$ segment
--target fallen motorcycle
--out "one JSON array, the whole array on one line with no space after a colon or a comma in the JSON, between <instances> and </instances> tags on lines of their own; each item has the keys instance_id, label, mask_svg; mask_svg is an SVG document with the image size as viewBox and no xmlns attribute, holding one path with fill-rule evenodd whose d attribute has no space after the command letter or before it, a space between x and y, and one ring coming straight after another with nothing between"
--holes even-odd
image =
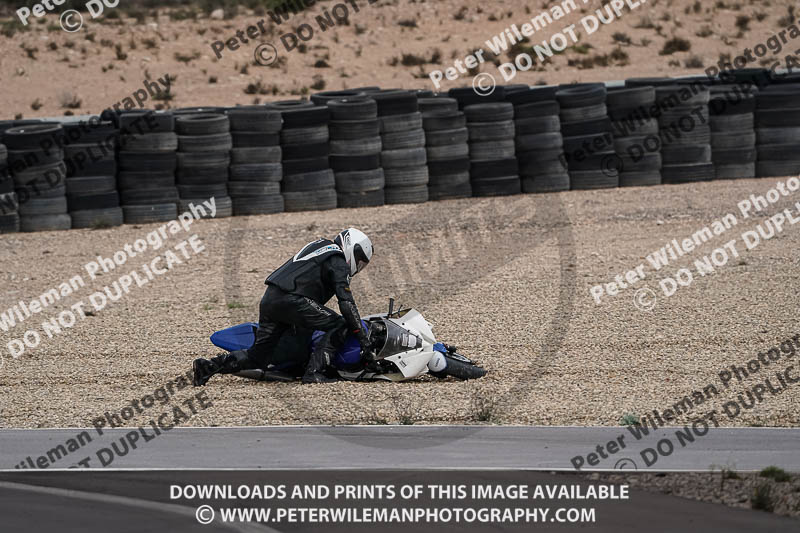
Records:
<instances>
[{"instance_id":1,"label":"fallen motorcycle","mask_svg":"<svg viewBox=\"0 0 800 533\"><path fill-rule=\"evenodd\" d=\"M468 358L458 353L456 347L437 342L432 331L432 326L417 310L410 308L394 311L394 301L390 299L389 312L363 317L362 324L368 332L373 357L366 360L361 357L361 348L357 339L353 336L348 337L331 362L330 376L349 381L403 381L416 378L427 373L439 378L453 377L464 380L483 377L487 372ZM313 332L309 338L308 332L290 331L281 340L276 351L281 354L281 362L262 369L246 370L233 375L261 381L293 381L301 377L310 354L324 333L320 331ZM247 349L254 343L257 324L249 322L215 332L210 339L213 344L227 351Z\"/></svg>"}]
</instances>

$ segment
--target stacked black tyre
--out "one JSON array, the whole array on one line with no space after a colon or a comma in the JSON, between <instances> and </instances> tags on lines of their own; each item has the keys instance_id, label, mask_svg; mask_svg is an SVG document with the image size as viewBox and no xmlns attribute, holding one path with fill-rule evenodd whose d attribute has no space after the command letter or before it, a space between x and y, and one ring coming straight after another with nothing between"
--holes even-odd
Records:
<instances>
[{"instance_id":1,"label":"stacked black tyre","mask_svg":"<svg viewBox=\"0 0 800 533\"><path fill-rule=\"evenodd\" d=\"M778 84L769 86L759 93L756 98L757 105L756 118L757 147L758 157L756 173L757 177L783 177L800 173L800 124L800 84Z\"/></svg>"},{"instance_id":2,"label":"stacked black tyre","mask_svg":"<svg viewBox=\"0 0 800 533\"><path fill-rule=\"evenodd\" d=\"M384 190L385 178L380 162L381 140L376 101L360 93L341 97L337 99L327 99L327 105L330 113L331 163L334 172L338 206L347 208L377 206L383 205L385 200Z\"/></svg>"},{"instance_id":3,"label":"stacked black tyre","mask_svg":"<svg viewBox=\"0 0 800 533\"><path fill-rule=\"evenodd\" d=\"M232 205L232 214L238 216L278 213L284 211L284 201L280 191L280 185L283 175L281 162L282 154L280 143L280 134L282 119L279 111L262 106L243 106L227 110L227 115L229 120L233 147L230 153L229 179L227 186Z\"/></svg>"},{"instance_id":4,"label":"stacked black tyre","mask_svg":"<svg viewBox=\"0 0 800 533\"><path fill-rule=\"evenodd\" d=\"M337 197L334 173L330 166L329 126L330 114L327 105L315 106L311 101L295 101L277 102L269 105L281 111L283 122L283 128L280 133L283 167L283 176L282 187L285 210L291 212L335 209L337 205Z\"/></svg>"},{"instance_id":5,"label":"stacked black tyre","mask_svg":"<svg viewBox=\"0 0 800 533\"><path fill-rule=\"evenodd\" d=\"M522 192L529 193L555 192L569 190L570 186L569 176L563 150L563 139L559 114L560 107L555 98L556 87L537 87L507 92L507 100L514 105L515 147L521 181Z\"/></svg>"},{"instance_id":6,"label":"stacked black tyre","mask_svg":"<svg viewBox=\"0 0 800 533\"><path fill-rule=\"evenodd\" d=\"M71 228L71 218L68 213L65 178L66 178L66 166L63 160L63 130L60 124L44 123L33 125L14 127L4 131L3 142L7 149L8 164L12 171L14 186L18 208L20 231L35 231L66 230Z\"/></svg>"},{"instance_id":7,"label":"stacked black tyre","mask_svg":"<svg viewBox=\"0 0 800 533\"><path fill-rule=\"evenodd\" d=\"M426 155L429 178L428 185L428 200L441 200L471 197L472 193L470 174L468 135L465 113L459 110L457 101L452 98L438 97L440 98L418 98L418 107L423 119L426 147Z\"/></svg>"},{"instance_id":8,"label":"stacked black tyre","mask_svg":"<svg viewBox=\"0 0 800 533\"><path fill-rule=\"evenodd\" d=\"M319 106L326 105L331 101L338 100L358 98L365 97L367 93L362 90L355 89L353 90L325 91L313 94L310 97L311 102L315 105ZM331 114L331 120L334 120L333 116ZM347 120L347 118L343 118L339 120ZM375 88L374 90L379 90L379 88Z\"/></svg>"},{"instance_id":9,"label":"stacked black tyre","mask_svg":"<svg viewBox=\"0 0 800 533\"><path fill-rule=\"evenodd\" d=\"M657 105L664 110L659 117L659 134L661 139L662 173L662 182L668 184L689 183L714 179L714 166L712 162L711 133L708 104L710 99L709 87L695 88L692 95L686 99L684 91L691 91L688 86L675 84L656 87Z\"/></svg>"},{"instance_id":10,"label":"stacked black tyre","mask_svg":"<svg viewBox=\"0 0 800 533\"><path fill-rule=\"evenodd\" d=\"M417 95L411 91L393 89L373 92L368 95L376 101L381 138L381 148L380 157L385 179L384 199L386 204L423 203L429 200L428 186L429 178L422 115L419 111Z\"/></svg>"},{"instance_id":11,"label":"stacked black tyre","mask_svg":"<svg viewBox=\"0 0 800 533\"><path fill-rule=\"evenodd\" d=\"M741 85L719 85L711 87L711 96L709 102L712 156L715 179L752 178L756 176L756 161L757 157L754 115L755 107L755 95L749 91L745 91Z\"/></svg>"},{"instance_id":12,"label":"stacked black tyre","mask_svg":"<svg viewBox=\"0 0 800 533\"><path fill-rule=\"evenodd\" d=\"M515 150L514 108L512 104L507 102L495 102L469 105L463 108L466 116L469 141L470 173L472 193L474 197L500 196L518 194L522 191Z\"/></svg>"},{"instance_id":13,"label":"stacked black tyre","mask_svg":"<svg viewBox=\"0 0 800 533\"><path fill-rule=\"evenodd\" d=\"M588 83L560 87L555 95L560 107L560 117L565 157L568 167L571 189L578 190L617 187L619 183L619 166L606 105L607 90L603 83Z\"/></svg>"},{"instance_id":14,"label":"stacked black tyre","mask_svg":"<svg viewBox=\"0 0 800 533\"><path fill-rule=\"evenodd\" d=\"M177 117L181 115L214 114L224 114L226 110L226 107L216 106L197 106L193 107L188 107L178 108L171 111L171 113Z\"/></svg>"},{"instance_id":15,"label":"stacked black tyre","mask_svg":"<svg viewBox=\"0 0 800 533\"><path fill-rule=\"evenodd\" d=\"M175 127L177 135L178 150L176 154L177 166L176 179L179 199L178 204L179 213L190 209L190 205L197 205L214 200L216 210L215 218L230 217L233 211L232 202L228 192L230 154L233 144L230 128L229 117L221 113L180 113L175 118Z\"/></svg>"},{"instance_id":16,"label":"stacked black tyre","mask_svg":"<svg viewBox=\"0 0 800 533\"><path fill-rule=\"evenodd\" d=\"M14 187L14 182L8 169L7 164L7 150L4 144L0 144L0 234L18 232L20 224L18 210L18 204Z\"/></svg>"},{"instance_id":17,"label":"stacked black tyre","mask_svg":"<svg viewBox=\"0 0 800 533\"><path fill-rule=\"evenodd\" d=\"M120 195L125 224L164 222L177 218L178 191L175 184L176 152L178 145L178 138L174 131L175 119L171 113L155 113L151 111L122 114L119 118L120 131L117 164L118 169L117 184Z\"/></svg>"},{"instance_id":18,"label":"stacked black tyre","mask_svg":"<svg viewBox=\"0 0 800 533\"><path fill-rule=\"evenodd\" d=\"M448 91L447 96L456 99L459 103L459 109L463 111L466 106L476 104L487 103L506 102L506 93L505 95L506 86L497 85L491 93L487 94L477 91L472 86L453 88Z\"/></svg>"},{"instance_id":19,"label":"stacked black tyre","mask_svg":"<svg viewBox=\"0 0 800 533\"><path fill-rule=\"evenodd\" d=\"M658 119L651 117L651 110L656 98L655 89L649 85L639 87L623 87L608 90L606 104L611 121L615 152L618 158L619 187L659 185L662 180L660 171L662 163Z\"/></svg>"},{"instance_id":20,"label":"stacked black tyre","mask_svg":"<svg viewBox=\"0 0 800 533\"><path fill-rule=\"evenodd\" d=\"M92 119L89 123L75 122L63 124L65 144L64 149L67 173L66 188L69 212L72 220L72 228L90 228L113 227L121 225L124 219L117 188L116 169L116 152L117 130L111 121L102 122Z\"/></svg>"}]
</instances>

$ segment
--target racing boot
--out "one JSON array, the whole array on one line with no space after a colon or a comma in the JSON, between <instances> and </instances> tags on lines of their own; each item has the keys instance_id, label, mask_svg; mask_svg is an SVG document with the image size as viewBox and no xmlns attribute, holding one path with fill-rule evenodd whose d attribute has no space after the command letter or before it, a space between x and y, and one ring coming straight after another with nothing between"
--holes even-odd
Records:
<instances>
[{"instance_id":1,"label":"racing boot","mask_svg":"<svg viewBox=\"0 0 800 533\"><path fill-rule=\"evenodd\" d=\"M323 374L323 370L329 365L331 360L334 355L334 351L333 347L330 343L330 334L326 334L315 348L310 357L309 362L301 382L305 384L320 383L332 383L339 380L328 378Z\"/></svg>"},{"instance_id":2,"label":"racing boot","mask_svg":"<svg viewBox=\"0 0 800 533\"><path fill-rule=\"evenodd\" d=\"M223 352L210 359L199 358L194 360L193 365L193 385L196 387L205 385L212 376L216 374L228 374L238 372L243 370L240 358L236 352Z\"/></svg>"}]
</instances>

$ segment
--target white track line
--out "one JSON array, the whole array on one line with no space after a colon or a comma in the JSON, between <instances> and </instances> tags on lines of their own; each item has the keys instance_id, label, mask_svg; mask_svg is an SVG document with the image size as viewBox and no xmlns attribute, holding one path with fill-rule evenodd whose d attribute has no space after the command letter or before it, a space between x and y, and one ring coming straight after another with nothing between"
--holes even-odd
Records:
<instances>
[{"instance_id":1,"label":"white track line","mask_svg":"<svg viewBox=\"0 0 800 533\"><path fill-rule=\"evenodd\" d=\"M4 488L19 491L24 491L83 500L101 503L108 503L138 508L143 510L163 512L181 515L191 519L192 523L196 522L195 512L192 508L180 505L163 503L121 496L75 490L25 484L13 482L0 481L0 488ZM214 523L240 533L280 533L275 530L265 526L242 523L224 523L216 516Z\"/></svg>"}]
</instances>

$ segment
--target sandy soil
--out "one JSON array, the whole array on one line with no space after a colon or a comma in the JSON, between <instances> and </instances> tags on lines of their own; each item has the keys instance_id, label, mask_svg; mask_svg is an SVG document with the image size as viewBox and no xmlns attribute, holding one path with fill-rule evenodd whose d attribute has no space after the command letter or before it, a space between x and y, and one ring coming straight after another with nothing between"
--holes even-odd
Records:
<instances>
[{"instance_id":1,"label":"sandy soil","mask_svg":"<svg viewBox=\"0 0 800 533\"><path fill-rule=\"evenodd\" d=\"M383 87L434 88L426 74L453 65L453 61L481 47L487 51L482 70L502 79L494 63L509 61L508 55L493 56L484 42L514 23L521 25L555 2L528 3L517 0L493 4L471 0L414 1L380 0L373 4L360 0L361 11L350 13L350 24L317 31L304 50L284 51L279 37L304 21L309 23L336 3L324 1L278 26L265 17L267 34L258 39L277 45L280 58L272 68L253 64L253 41L235 51L225 50L219 60L210 47L214 40L226 40L265 16L229 8L223 20L211 19L197 10L138 10L145 18L138 20L110 10L94 21L86 15L84 28L73 34L59 29L57 13L33 21L28 30L9 37L0 36L0 78L3 84L0 100L4 115L29 117L98 112L133 94L147 78L174 77L171 100L149 101L146 106L232 105L286 98L319 90L378 85ZM718 61L722 53L736 56L780 30L792 0L702 3L685 0L650 0L590 35L578 24L579 43L534 69L519 74L512 83L561 83L623 79L627 77L695 73ZM592 0L573 12L532 36L530 44L517 50L530 52L530 47L599 8L600 1ZM690 41L690 50L660 55L666 41L676 36ZM458 80L444 83L443 89L472 83L466 74ZM767 65L797 49L793 46L778 55L762 58ZM197 19L172 20L196 14Z\"/></svg>"},{"instance_id":2,"label":"sandy soil","mask_svg":"<svg viewBox=\"0 0 800 533\"><path fill-rule=\"evenodd\" d=\"M214 405L186 423L194 425L233 425L313 423L422 423L441 422L527 424L618 424L622 415L664 411L685 395L714 383L720 393L679 421L716 409L766 378L789 367L793 361L784 358L746 380L723 387L717 374L733 364L743 365L777 343L797 334L797 229L793 226L748 252L738 235L764 221L762 212L664 269L670 274L737 237L741 257L659 301L650 312L637 309L631 288L596 305L588 290L646 261L644 257L674 238L683 239L730 212L740 216L735 205L752 194L763 194L779 180L769 179L468 200L393 207L199 221L192 227L207 249L77 325L14 360L6 353L0 376L3 427L87 426L96 417L120 409L187 370L193 358L215 354L207 335L233 323L255 319L265 275L310 239L356 224L374 237L378 256L353 285L363 313L383 310L389 296L419 308L434 325L436 335L478 359L491 373L478 382L440 382L428 378L402 385L341 383L323 386L254 383L227 376L211 381L206 389ZM82 266L99 255L106 257L158 227L154 226L11 235L0 238L3 284L0 309L32 299L78 273L89 280ZM800 395L796 384L778 395L766 394L762 402L733 419L719 415L721 425L797 426ZM45 320L156 256L150 250L1 336L2 346ZM659 291L660 274L647 269L648 278L638 285ZM764 213L774 213L800 200L789 195ZM127 423L146 423L152 408ZM188 235L182 231L167 243L170 248Z\"/></svg>"}]
</instances>

